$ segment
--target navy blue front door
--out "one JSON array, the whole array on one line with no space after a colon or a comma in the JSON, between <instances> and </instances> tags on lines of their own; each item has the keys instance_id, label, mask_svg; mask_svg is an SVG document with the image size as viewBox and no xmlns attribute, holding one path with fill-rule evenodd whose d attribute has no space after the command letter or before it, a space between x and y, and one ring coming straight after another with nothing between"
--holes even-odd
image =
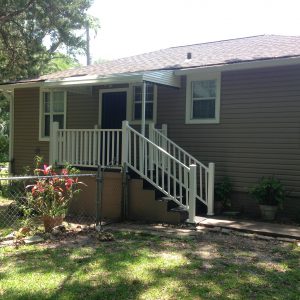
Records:
<instances>
[{"instance_id":1,"label":"navy blue front door","mask_svg":"<svg viewBox=\"0 0 300 300\"><path fill-rule=\"evenodd\" d=\"M122 128L122 121L127 119L126 118L126 99L127 97L126 92L106 92L102 94L102 121L101 128L104 129L118 129Z\"/></svg>"}]
</instances>

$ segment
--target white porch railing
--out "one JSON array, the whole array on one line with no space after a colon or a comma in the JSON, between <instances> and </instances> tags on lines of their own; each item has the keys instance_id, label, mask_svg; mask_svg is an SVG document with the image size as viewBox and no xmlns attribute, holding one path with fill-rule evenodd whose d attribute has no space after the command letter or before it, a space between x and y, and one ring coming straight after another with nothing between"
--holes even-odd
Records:
<instances>
[{"instance_id":1,"label":"white porch railing","mask_svg":"<svg viewBox=\"0 0 300 300\"><path fill-rule=\"evenodd\" d=\"M121 153L122 129L58 129L57 124L53 124L53 133L51 137L53 146L52 153L54 162L60 165L66 164L66 162L74 166L89 167L97 167L98 165L105 166L112 166L121 168Z\"/></svg>"},{"instance_id":2,"label":"white porch railing","mask_svg":"<svg viewBox=\"0 0 300 300\"><path fill-rule=\"evenodd\" d=\"M192 156L169 139L162 133L150 126L149 131L149 139L129 126L128 121L123 121L122 129L58 129L58 123L54 123L51 129L50 146L50 163L62 165L66 163L76 166L84 167L111 166L115 168L129 167L180 206L187 209L189 213L189 221L193 223L195 215L195 203L197 199L204 203L208 208L208 215L213 215L214 187L214 164L212 163L207 167ZM162 131L166 134L166 128Z\"/></svg>"},{"instance_id":3,"label":"white porch railing","mask_svg":"<svg viewBox=\"0 0 300 300\"><path fill-rule=\"evenodd\" d=\"M196 181L197 185L196 194L196 198L206 205L208 209L207 215L214 215L214 163L210 163L206 166L175 143L164 134L167 132L166 125L163 125L161 130L155 129L153 124L149 124L149 139L155 144L164 149L164 150L186 166L195 165L196 167Z\"/></svg>"},{"instance_id":4,"label":"white porch railing","mask_svg":"<svg viewBox=\"0 0 300 300\"><path fill-rule=\"evenodd\" d=\"M123 144L124 146L122 152L123 162L142 177L180 206L188 210L189 214L189 221L194 223L195 211L196 177L195 175L196 167L195 165L186 166L166 151L129 126L127 121L123 121Z\"/></svg>"}]
</instances>

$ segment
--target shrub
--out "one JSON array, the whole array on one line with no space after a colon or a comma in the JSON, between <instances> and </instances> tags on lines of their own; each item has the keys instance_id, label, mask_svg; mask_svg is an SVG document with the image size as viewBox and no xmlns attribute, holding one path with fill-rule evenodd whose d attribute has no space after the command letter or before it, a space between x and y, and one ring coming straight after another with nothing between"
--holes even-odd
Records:
<instances>
[{"instance_id":1,"label":"shrub","mask_svg":"<svg viewBox=\"0 0 300 300\"><path fill-rule=\"evenodd\" d=\"M232 184L229 177L227 176L225 176L220 182L215 185L215 192L216 200L221 202L224 209L232 207L231 206L231 201L230 197L232 193L233 187L232 189Z\"/></svg>"},{"instance_id":2,"label":"shrub","mask_svg":"<svg viewBox=\"0 0 300 300\"><path fill-rule=\"evenodd\" d=\"M257 184L253 186L250 190L250 194L253 198L257 200L259 204L264 205L278 206L277 205L281 206L286 197L286 192L284 187L280 180L275 178L276 177L262 177Z\"/></svg>"}]
</instances>

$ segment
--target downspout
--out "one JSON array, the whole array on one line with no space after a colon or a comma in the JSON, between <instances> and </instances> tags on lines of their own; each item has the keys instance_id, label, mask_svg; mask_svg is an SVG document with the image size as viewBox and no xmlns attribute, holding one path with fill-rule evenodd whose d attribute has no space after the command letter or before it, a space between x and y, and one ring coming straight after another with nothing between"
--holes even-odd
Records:
<instances>
[{"instance_id":1,"label":"downspout","mask_svg":"<svg viewBox=\"0 0 300 300\"><path fill-rule=\"evenodd\" d=\"M141 119L141 133L144 137L145 135L145 119L146 103L146 81L143 81L142 94L142 102Z\"/></svg>"}]
</instances>

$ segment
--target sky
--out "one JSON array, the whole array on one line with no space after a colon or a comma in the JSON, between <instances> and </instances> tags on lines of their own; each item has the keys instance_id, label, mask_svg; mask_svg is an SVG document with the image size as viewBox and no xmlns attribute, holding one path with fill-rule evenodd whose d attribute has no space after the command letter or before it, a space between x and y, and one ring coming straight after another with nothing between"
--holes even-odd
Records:
<instances>
[{"instance_id":1,"label":"sky","mask_svg":"<svg viewBox=\"0 0 300 300\"><path fill-rule=\"evenodd\" d=\"M99 18L101 27L95 37L91 33L91 52L93 61L100 59L112 59L134 55L170 47L241 37L265 34L300 35L300 0L182 0L95 0L89 13ZM79 60L85 62L84 57Z\"/></svg>"}]
</instances>

